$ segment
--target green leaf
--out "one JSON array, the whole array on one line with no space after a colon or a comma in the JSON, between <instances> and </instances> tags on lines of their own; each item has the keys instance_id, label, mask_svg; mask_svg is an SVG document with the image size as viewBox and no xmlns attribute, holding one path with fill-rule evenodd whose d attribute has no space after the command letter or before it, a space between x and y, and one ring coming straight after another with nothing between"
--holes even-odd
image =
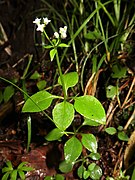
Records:
<instances>
[{"instance_id":1,"label":"green leaf","mask_svg":"<svg viewBox=\"0 0 135 180\"><path fill-rule=\"evenodd\" d=\"M65 143L64 148L64 154L66 162L69 163L69 162L73 164L74 164L75 160L81 155L82 149L82 145L80 141L75 137L74 136L71 138Z\"/></svg>"},{"instance_id":2,"label":"green leaf","mask_svg":"<svg viewBox=\"0 0 135 180\"><path fill-rule=\"evenodd\" d=\"M37 79L41 78L41 76L36 70L30 77L30 79L36 80Z\"/></svg>"},{"instance_id":3,"label":"green leaf","mask_svg":"<svg viewBox=\"0 0 135 180\"><path fill-rule=\"evenodd\" d=\"M39 90L43 90L44 89L46 85L46 81L45 80L41 80L37 82L37 86Z\"/></svg>"},{"instance_id":4,"label":"green leaf","mask_svg":"<svg viewBox=\"0 0 135 180\"><path fill-rule=\"evenodd\" d=\"M23 171L27 171L25 172L29 171L33 171L34 169L34 168L26 166L24 166L20 169Z\"/></svg>"},{"instance_id":5,"label":"green leaf","mask_svg":"<svg viewBox=\"0 0 135 180\"><path fill-rule=\"evenodd\" d=\"M111 74L112 78L120 78L118 79L126 77L127 68L125 67L120 66L122 65L114 65L112 68L112 72L114 73Z\"/></svg>"},{"instance_id":6,"label":"green leaf","mask_svg":"<svg viewBox=\"0 0 135 180\"><path fill-rule=\"evenodd\" d=\"M91 40L102 39L101 33L95 30L96 31L90 31L86 34L84 36L85 38Z\"/></svg>"},{"instance_id":7,"label":"green leaf","mask_svg":"<svg viewBox=\"0 0 135 180\"><path fill-rule=\"evenodd\" d=\"M99 102L97 98L96 98L92 96L86 95L84 96L76 97L75 100L74 106L76 111L85 117L94 121L101 124L105 124L106 120L105 110L104 109L101 103Z\"/></svg>"},{"instance_id":8,"label":"green leaf","mask_svg":"<svg viewBox=\"0 0 135 180\"><path fill-rule=\"evenodd\" d=\"M59 174L58 174L55 176L55 180L64 180L65 179L64 176L63 176Z\"/></svg>"},{"instance_id":9,"label":"green leaf","mask_svg":"<svg viewBox=\"0 0 135 180\"><path fill-rule=\"evenodd\" d=\"M77 72L72 72L62 75L63 77L66 90L66 92L69 87L73 87L77 84L78 80L78 76ZM58 82L61 86L62 84L59 76L58 81Z\"/></svg>"},{"instance_id":10,"label":"green leaf","mask_svg":"<svg viewBox=\"0 0 135 180\"><path fill-rule=\"evenodd\" d=\"M117 94L118 96L118 91L117 93L118 89L117 91L118 88L115 86L109 85L106 89L106 94L107 98L111 98L112 100Z\"/></svg>"},{"instance_id":11,"label":"green leaf","mask_svg":"<svg viewBox=\"0 0 135 180\"><path fill-rule=\"evenodd\" d=\"M131 180L135 180L135 165L134 168L131 178Z\"/></svg>"},{"instance_id":12,"label":"green leaf","mask_svg":"<svg viewBox=\"0 0 135 180\"><path fill-rule=\"evenodd\" d=\"M7 172L2 176L2 180L8 180L10 173L11 172Z\"/></svg>"},{"instance_id":13,"label":"green leaf","mask_svg":"<svg viewBox=\"0 0 135 180\"><path fill-rule=\"evenodd\" d=\"M59 166L60 171L64 173L67 173L71 171L73 167L73 164L72 163L68 163L65 161L64 161L60 163Z\"/></svg>"},{"instance_id":14,"label":"green leaf","mask_svg":"<svg viewBox=\"0 0 135 180\"><path fill-rule=\"evenodd\" d=\"M59 130L61 129L56 128L54 129L48 133L48 135L44 138L49 141L59 140L60 138L61 137L62 137L64 133L62 132L64 131Z\"/></svg>"},{"instance_id":15,"label":"green leaf","mask_svg":"<svg viewBox=\"0 0 135 180\"><path fill-rule=\"evenodd\" d=\"M97 164L92 171L88 171L90 172L90 176L92 179L93 180L100 180L100 179L102 175L102 170Z\"/></svg>"},{"instance_id":16,"label":"green leaf","mask_svg":"<svg viewBox=\"0 0 135 180\"><path fill-rule=\"evenodd\" d=\"M53 49L50 51L50 56L52 62L57 52L57 49Z\"/></svg>"},{"instance_id":17,"label":"green leaf","mask_svg":"<svg viewBox=\"0 0 135 180\"><path fill-rule=\"evenodd\" d=\"M92 152L97 153L97 148L98 144L97 146L97 141L94 135L92 134L81 134L82 136L82 143L85 148Z\"/></svg>"},{"instance_id":18,"label":"green leaf","mask_svg":"<svg viewBox=\"0 0 135 180\"><path fill-rule=\"evenodd\" d=\"M79 178L82 178L85 170L86 168L82 165L78 168L77 172L77 176L78 174Z\"/></svg>"},{"instance_id":19,"label":"green leaf","mask_svg":"<svg viewBox=\"0 0 135 180\"><path fill-rule=\"evenodd\" d=\"M4 167L3 169L2 167L2 173L9 172L7 171L12 171L12 169L8 167Z\"/></svg>"},{"instance_id":20,"label":"green leaf","mask_svg":"<svg viewBox=\"0 0 135 180\"><path fill-rule=\"evenodd\" d=\"M48 108L51 104L53 99L57 97L55 96L54 96L46 91L45 90L41 90L43 91L40 91L31 96L25 103L22 109L22 112L39 112L44 110Z\"/></svg>"},{"instance_id":21,"label":"green leaf","mask_svg":"<svg viewBox=\"0 0 135 180\"><path fill-rule=\"evenodd\" d=\"M95 163L91 163L88 167L88 170L91 171L95 168L96 164Z\"/></svg>"},{"instance_id":22,"label":"green leaf","mask_svg":"<svg viewBox=\"0 0 135 180\"><path fill-rule=\"evenodd\" d=\"M52 39L52 43L55 45L53 47L56 45L57 41L56 39Z\"/></svg>"},{"instance_id":23,"label":"green leaf","mask_svg":"<svg viewBox=\"0 0 135 180\"><path fill-rule=\"evenodd\" d=\"M4 99L4 102L10 101L9 100L14 94L14 88L11 84L11 86L7 86L4 91L3 95Z\"/></svg>"},{"instance_id":24,"label":"green leaf","mask_svg":"<svg viewBox=\"0 0 135 180\"><path fill-rule=\"evenodd\" d=\"M118 138L123 141L128 141L129 139L129 138L125 132L123 130L122 132L118 132Z\"/></svg>"},{"instance_id":25,"label":"green leaf","mask_svg":"<svg viewBox=\"0 0 135 180\"><path fill-rule=\"evenodd\" d=\"M99 153L92 153L94 152L90 153L89 157L93 160L99 160L101 157Z\"/></svg>"},{"instance_id":26,"label":"green leaf","mask_svg":"<svg viewBox=\"0 0 135 180\"><path fill-rule=\"evenodd\" d=\"M97 72L98 71L97 67L98 69L97 64L98 55L96 54L94 54L92 58L92 74Z\"/></svg>"},{"instance_id":27,"label":"green leaf","mask_svg":"<svg viewBox=\"0 0 135 180\"><path fill-rule=\"evenodd\" d=\"M62 102L57 104L56 104L53 110L53 118L54 122L57 127L58 128L63 131L67 128L69 127L72 122L74 118L74 108L72 104L68 102Z\"/></svg>"},{"instance_id":28,"label":"green leaf","mask_svg":"<svg viewBox=\"0 0 135 180\"><path fill-rule=\"evenodd\" d=\"M26 179L25 174L23 171L19 170L18 169L18 173L21 179L21 180L25 180Z\"/></svg>"},{"instance_id":29,"label":"green leaf","mask_svg":"<svg viewBox=\"0 0 135 180\"><path fill-rule=\"evenodd\" d=\"M28 162L23 162L19 164L17 168L18 170L22 168L24 165L28 164Z\"/></svg>"},{"instance_id":30,"label":"green leaf","mask_svg":"<svg viewBox=\"0 0 135 180\"><path fill-rule=\"evenodd\" d=\"M10 175L10 176L12 180L16 180L17 178L17 170L15 170L17 169L13 170L11 174Z\"/></svg>"},{"instance_id":31,"label":"green leaf","mask_svg":"<svg viewBox=\"0 0 135 180\"><path fill-rule=\"evenodd\" d=\"M84 125L94 126L98 126L101 125L97 122L87 118L84 118L83 126Z\"/></svg>"},{"instance_id":32,"label":"green leaf","mask_svg":"<svg viewBox=\"0 0 135 180\"><path fill-rule=\"evenodd\" d=\"M86 179L90 176L90 172L85 170L83 174L83 178Z\"/></svg>"},{"instance_id":33,"label":"green leaf","mask_svg":"<svg viewBox=\"0 0 135 180\"><path fill-rule=\"evenodd\" d=\"M110 128L106 128L105 131L106 132L110 135L113 135L117 133L117 132L116 128L112 127L108 127Z\"/></svg>"},{"instance_id":34,"label":"green leaf","mask_svg":"<svg viewBox=\"0 0 135 180\"><path fill-rule=\"evenodd\" d=\"M118 126L117 130L118 128L118 131L122 131L124 129L123 126Z\"/></svg>"},{"instance_id":35,"label":"green leaf","mask_svg":"<svg viewBox=\"0 0 135 180\"><path fill-rule=\"evenodd\" d=\"M46 180L53 180L55 179L51 176L47 176L43 179Z\"/></svg>"},{"instance_id":36,"label":"green leaf","mask_svg":"<svg viewBox=\"0 0 135 180\"><path fill-rule=\"evenodd\" d=\"M45 49L49 49L53 47L52 45L47 45L43 46Z\"/></svg>"},{"instance_id":37,"label":"green leaf","mask_svg":"<svg viewBox=\"0 0 135 180\"><path fill-rule=\"evenodd\" d=\"M106 180L114 180L114 178L107 176Z\"/></svg>"},{"instance_id":38,"label":"green leaf","mask_svg":"<svg viewBox=\"0 0 135 180\"><path fill-rule=\"evenodd\" d=\"M11 161L7 161L6 164L10 169L11 170L13 170L13 167Z\"/></svg>"},{"instance_id":39,"label":"green leaf","mask_svg":"<svg viewBox=\"0 0 135 180\"><path fill-rule=\"evenodd\" d=\"M59 47L68 47L70 46L64 43L62 43L57 46Z\"/></svg>"}]
</instances>

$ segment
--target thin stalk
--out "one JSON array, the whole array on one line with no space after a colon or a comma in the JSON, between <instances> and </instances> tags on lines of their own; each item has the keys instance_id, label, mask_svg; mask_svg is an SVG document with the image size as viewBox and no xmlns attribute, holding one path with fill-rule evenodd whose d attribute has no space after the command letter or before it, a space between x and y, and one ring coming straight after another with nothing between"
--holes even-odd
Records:
<instances>
[{"instance_id":1,"label":"thin stalk","mask_svg":"<svg viewBox=\"0 0 135 180\"><path fill-rule=\"evenodd\" d=\"M26 82L25 84L26 75L27 75L32 61L33 55L28 55L28 59L29 57L28 61L29 59L27 66L24 71L22 78L21 76L22 81L22 85L23 91L25 91L27 94ZM24 94L24 97L25 101L26 101L28 97Z\"/></svg>"},{"instance_id":2,"label":"thin stalk","mask_svg":"<svg viewBox=\"0 0 135 180\"><path fill-rule=\"evenodd\" d=\"M119 96L119 78L116 83L116 97L120 108L121 108L121 104Z\"/></svg>"},{"instance_id":3,"label":"thin stalk","mask_svg":"<svg viewBox=\"0 0 135 180\"><path fill-rule=\"evenodd\" d=\"M41 44L42 48L42 52L44 52L45 39L44 33L41 33L41 37L42 45Z\"/></svg>"},{"instance_id":4,"label":"thin stalk","mask_svg":"<svg viewBox=\"0 0 135 180\"><path fill-rule=\"evenodd\" d=\"M21 79L25 79L27 74L28 74L29 69L32 61L33 55L30 55L29 53L28 58L28 62L27 66L24 71L23 76L22 75Z\"/></svg>"},{"instance_id":5,"label":"thin stalk","mask_svg":"<svg viewBox=\"0 0 135 180\"><path fill-rule=\"evenodd\" d=\"M78 132L84 125L83 124L79 126L77 130L76 128L76 133L78 133Z\"/></svg>"},{"instance_id":6,"label":"thin stalk","mask_svg":"<svg viewBox=\"0 0 135 180\"><path fill-rule=\"evenodd\" d=\"M118 24L120 17L120 12L121 0L114 0L113 4L114 2L114 6L115 14L117 21Z\"/></svg>"},{"instance_id":7,"label":"thin stalk","mask_svg":"<svg viewBox=\"0 0 135 180\"><path fill-rule=\"evenodd\" d=\"M68 134L74 135L74 132L64 131L64 134L68 136Z\"/></svg>"},{"instance_id":8,"label":"thin stalk","mask_svg":"<svg viewBox=\"0 0 135 180\"><path fill-rule=\"evenodd\" d=\"M98 18L100 26L102 32L103 40L105 45L106 53L108 53L108 48L105 35L104 30L100 16L99 11L97 11ZM95 5L97 9L97 2L95 2Z\"/></svg>"},{"instance_id":9,"label":"thin stalk","mask_svg":"<svg viewBox=\"0 0 135 180\"><path fill-rule=\"evenodd\" d=\"M65 12L69 26L69 29L71 40L74 33L74 28L75 18L75 14L77 9L75 5L73 12L73 14L71 20L71 24L70 21L66 8L64 7ZM73 40L72 44L74 55L75 62L76 66L76 70L78 73L78 63L77 59L78 59L77 55L76 50L75 40ZM70 3L75 3L73 2L72 2Z\"/></svg>"},{"instance_id":10,"label":"thin stalk","mask_svg":"<svg viewBox=\"0 0 135 180\"><path fill-rule=\"evenodd\" d=\"M27 91L25 79L22 79L22 86L23 92L24 90L27 94ZM27 99L29 98L24 94L23 94L25 102Z\"/></svg>"},{"instance_id":11,"label":"thin stalk","mask_svg":"<svg viewBox=\"0 0 135 180\"><path fill-rule=\"evenodd\" d=\"M43 33L44 35L52 46L54 46L47 34L45 30Z\"/></svg>"},{"instance_id":12,"label":"thin stalk","mask_svg":"<svg viewBox=\"0 0 135 180\"><path fill-rule=\"evenodd\" d=\"M65 102L67 98L67 94L66 90L63 76L60 64L58 53L58 50L56 54L56 59L59 73L61 82L62 83L62 87L64 95L64 100Z\"/></svg>"},{"instance_id":13,"label":"thin stalk","mask_svg":"<svg viewBox=\"0 0 135 180\"><path fill-rule=\"evenodd\" d=\"M72 44L74 55L76 66L76 70L78 73L78 68L79 70L78 65L78 59L76 50L75 39L74 41L73 39ZM74 14L72 17L72 23L71 21L72 27L72 35L73 37L73 33L74 21Z\"/></svg>"},{"instance_id":14,"label":"thin stalk","mask_svg":"<svg viewBox=\"0 0 135 180\"><path fill-rule=\"evenodd\" d=\"M107 10L104 4L102 4L99 0L98 3L102 8L107 15L110 20L111 21L113 26L115 27L115 23L111 15Z\"/></svg>"},{"instance_id":15,"label":"thin stalk","mask_svg":"<svg viewBox=\"0 0 135 180\"><path fill-rule=\"evenodd\" d=\"M28 136L27 140L28 138L27 143L27 153L29 150L31 139L31 117L29 115L27 119L27 126L28 132Z\"/></svg>"}]
</instances>

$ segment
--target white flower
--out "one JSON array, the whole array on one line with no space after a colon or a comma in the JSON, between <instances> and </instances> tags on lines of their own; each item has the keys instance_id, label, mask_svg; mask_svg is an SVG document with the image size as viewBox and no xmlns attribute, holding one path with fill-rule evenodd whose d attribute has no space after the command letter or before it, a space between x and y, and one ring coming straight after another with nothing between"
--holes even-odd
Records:
<instances>
[{"instance_id":1,"label":"white flower","mask_svg":"<svg viewBox=\"0 0 135 180\"><path fill-rule=\"evenodd\" d=\"M33 22L34 24L39 25L41 21L41 18L36 18Z\"/></svg>"},{"instance_id":2,"label":"white flower","mask_svg":"<svg viewBox=\"0 0 135 180\"><path fill-rule=\"evenodd\" d=\"M61 36L62 39L64 39L68 36L67 35L66 33L62 33Z\"/></svg>"},{"instance_id":3,"label":"white flower","mask_svg":"<svg viewBox=\"0 0 135 180\"><path fill-rule=\"evenodd\" d=\"M46 17L47 18L43 18L43 21L46 26L50 21L51 23L51 20L50 20Z\"/></svg>"},{"instance_id":4,"label":"white flower","mask_svg":"<svg viewBox=\"0 0 135 180\"><path fill-rule=\"evenodd\" d=\"M43 32L45 27L45 24L38 24L38 26L36 30L39 31Z\"/></svg>"},{"instance_id":5,"label":"white flower","mask_svg":"<svg viewBox=\"0 0 135 180\"><path fill-rule=\"evenodd\" d=\"M64 26L64 28L60 27L59 30L60 35L61 33L61 38L64 39L67 37L67 26Z\"/></svg>"},{"instance_id":6,"label":"white flower","mask_svg":"<svg viewBox=\"0 0 135 180\"><path fill-rule=\"evenodd\" d=\"M60 33L56 32L54 33L54 37L58 39L59 38L59 34Z\"/></svg>"},{"instance_id":7,"label":"white flower","mask_svg":"<svg viewBox=\"0 0 135 180\"><path fill-rule=\"evenodd\" d=\"M68 32L67 31L67 26L64 26L64 28L60 27L59 30L59 32L60 34Z\"/></svg>"}]
</instances>

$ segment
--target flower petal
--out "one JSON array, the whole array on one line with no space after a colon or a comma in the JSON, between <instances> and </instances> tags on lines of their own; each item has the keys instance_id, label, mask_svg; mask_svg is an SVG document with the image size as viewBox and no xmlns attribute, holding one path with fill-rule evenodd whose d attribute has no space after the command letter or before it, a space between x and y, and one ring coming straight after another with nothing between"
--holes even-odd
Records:
<instances>
[{"instance_id":1,"label":"flower petal","mask_svg":"<svg viewBox=\"0 0 135 180\"><path fill-rule=\"evenodd\" d=\"M37 18L32 22L35 24L39 25L41 21L41 18Z\"/></svg>"},{"instance_id":2,"label":"flower petal","mask_svg":"<svg viewBox=\"0 0 135 180\"><path fill-rule=\"evenodd\" d=\"M44 20L43 21L46 26L50 21L51 23L51 20L50 20L46 17L42 19Z\"/></svg>"},{"instance_id":3,"label":"flower petal","mask_svg":"<svg viewBox=\"0 0 135 180\"><path fill-rule=\"evenodd\" d=\"M56 32L54 33L54 37L58 39L59 38L59 34L60 33Z\"/></svg>"},{"instance_id":4,"label":"flower petal","mask_svg":"<svg viewBox=\"0 0 135 180\"><path fill-rule=\"evenodd\" d=\"M45 24L38 24L38 26L36 30L39 31L43 32L44 30Z\"/></svg>"}]
</instances>

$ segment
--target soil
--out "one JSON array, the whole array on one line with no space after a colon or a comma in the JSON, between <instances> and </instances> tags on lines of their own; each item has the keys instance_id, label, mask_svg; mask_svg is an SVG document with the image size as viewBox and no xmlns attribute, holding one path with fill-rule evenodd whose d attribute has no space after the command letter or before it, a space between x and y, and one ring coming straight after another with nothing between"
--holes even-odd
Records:
<instances>
[{"instance_id":1,"label":"soil","mask_svg":"<svg viewBox=\"0 0 135 180\"><path fill-rule=\"evenodd\" d=\"M27 174L27 180L33 180L44 179L44 176L50 175L51 176L60 173L59 168L59 163L64 159L63 150L64 140L61 142L53 142L49 143L45 141L45 135L55 126L40 113L31 114L32 124L32 139L29 152L26 151L27 141L27 119L30 114L22 114L21 109L24 102L23 95L17 88L13 97L8 102L0 104L0 170L4 167L7 160L11 161L14 167L17 167L22 161L27 161L29 165L35 168L35 171ZM42 52L42 48L36 48L34 39L35 33L33 21L40 11L41 9L46 8L39 0L28 0L30 1L22 0L2 0L0 3L0 30L3 29L5 37L1 37L0 42L0 76L12 81L16 80L19 87L22 87L23 81L22 77L32 54L32 62L29 69L30 75L37 70L42 76L42 78L47 80L48 86L53 82L53 80L55 69L55 65L54 65L48 61L47 53ZM120 166L123 159L123 155L126 144L118 140L117 136L108 136L103 130L102 132L103 127L98 128L91 128L87 127L81 131L88 133L94 133L98 140L99 145L98 151L102 158L96 162L103 170L103 175L102 180L103 180L108 176L112 176L116 177L119 173ZM102 102L106 110L106 112L110 103L105 96L105 91L100 81L98 84L98 93L97 95ZM38 91L37 89L35 81L26 78L27 89L30 95ZM113 118L116 123L111 122L111 125L119 125L120 119L124 117L122 110L118 107ZM66 179L79 179L76 172L78 164L71 173L63 174ZM3 91L8 84L4 81L0 81L0 90ZM123 80L122 84L132 84L132 77ZM129 88L123 90L123 98L127 92ZM128 113L128 118L133 113L129 110L124 113ZM53 90L56 94L61 92L56 88ZM103 75L100 75L101 80L105 80ZM127 119L123 120L123 127ZM2 171L0 171L0 179L2 176ZM65 71L68 67L64 67ZM121 149L123 153L119 153Z\"/></svg>"}]
</instances>

